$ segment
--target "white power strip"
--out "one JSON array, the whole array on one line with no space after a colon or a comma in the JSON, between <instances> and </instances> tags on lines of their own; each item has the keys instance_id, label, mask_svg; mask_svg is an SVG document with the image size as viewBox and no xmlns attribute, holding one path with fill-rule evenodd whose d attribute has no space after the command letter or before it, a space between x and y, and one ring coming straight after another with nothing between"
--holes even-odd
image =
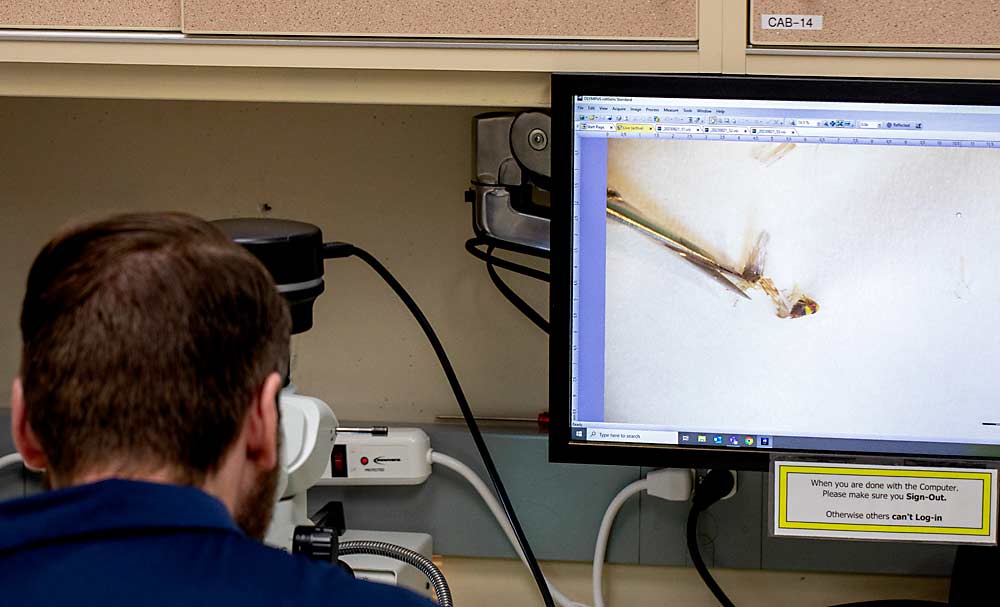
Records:
<instances>
[{"instance_id":1,"label":"white power strip","mask_svg":"<svg viewBox=\"0 0 1000 607\"><path fill-rule=\"evenodd\" d=\"M328 466L316 485L414 485L423 483L431 475L431 464L429 460L430 442L426 433L417 428L400 428L390 427L385 435L357 432L338 432Z\"/></svg>"}]
</instances>

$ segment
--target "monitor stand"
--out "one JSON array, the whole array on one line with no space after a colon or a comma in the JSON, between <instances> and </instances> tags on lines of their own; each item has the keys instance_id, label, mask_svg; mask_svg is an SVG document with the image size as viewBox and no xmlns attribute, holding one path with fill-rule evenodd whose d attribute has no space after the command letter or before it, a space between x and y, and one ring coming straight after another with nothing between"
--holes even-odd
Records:
<instances>
[{"instance_id":1,"label":"monitor stand","mask_svg":"<svg viewBox=\"0 0 1000 607\"><path fill-rule=\"evenodd\" d=\"M957 551L952 574L948 607L960 607L985 605L993 602L986 597L995 597L997 589L996 575L1000 569L1000 546L960 546Z\"/></svg>"}]
</instances>

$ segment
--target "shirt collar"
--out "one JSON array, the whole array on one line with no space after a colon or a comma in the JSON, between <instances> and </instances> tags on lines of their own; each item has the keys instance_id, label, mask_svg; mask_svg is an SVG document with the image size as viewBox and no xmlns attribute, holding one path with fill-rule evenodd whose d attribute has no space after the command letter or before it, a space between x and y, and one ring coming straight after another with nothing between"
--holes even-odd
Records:
<instances>
[{"instance_id":1,"label":"shirt collar","mask_svg":"<svg viewBox=\"0 0 1000 607\"><path fill-rule=\"evenodd\" d=\"M193 528L222 530L241 533L223 504L215 498L193 487L114 479L52 491L0 504L0 552L75 536L98 534L111 531Z\"/></svg>"}]
</instances>

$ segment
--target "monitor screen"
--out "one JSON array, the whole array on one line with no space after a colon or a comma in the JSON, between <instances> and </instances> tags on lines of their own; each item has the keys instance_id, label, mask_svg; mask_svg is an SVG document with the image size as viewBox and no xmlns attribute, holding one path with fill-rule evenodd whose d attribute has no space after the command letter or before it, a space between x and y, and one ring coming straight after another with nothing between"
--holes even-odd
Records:
<instances>
[{"instance_id":1,"label":"monitor screen","mask_svg":"<svg viewBox=\"0 0 1000 607\"><path fill-rule=\"evenodd\" d=\"M552 311L551 366L554 460L642 464L719 463L742 468L763 468L773 453L856 454L964 459L1000 457L1000 87L992 83L685 76L575 76L553 77L554 186L552 236Z\"/></svg>"}]
</instances>

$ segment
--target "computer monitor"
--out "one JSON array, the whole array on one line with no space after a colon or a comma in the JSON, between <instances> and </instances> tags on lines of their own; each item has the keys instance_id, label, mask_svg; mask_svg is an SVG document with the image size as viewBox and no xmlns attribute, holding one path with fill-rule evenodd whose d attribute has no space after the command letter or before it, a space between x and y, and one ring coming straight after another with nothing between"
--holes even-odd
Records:
<instances>
[{"instance_id":1,"label":"computer monitor","mask_svg":"<svg viewBox=\"0 0 1000 607\"><path fill-rule=\"evenodd\" d=\"M773 454L850 455L972 460L1000 458L1000 85L990 82L703 76L555 75L552 82L553 145L551 335L551 456L554 461L765 469Z\"/></svg>"}]
</instances>

